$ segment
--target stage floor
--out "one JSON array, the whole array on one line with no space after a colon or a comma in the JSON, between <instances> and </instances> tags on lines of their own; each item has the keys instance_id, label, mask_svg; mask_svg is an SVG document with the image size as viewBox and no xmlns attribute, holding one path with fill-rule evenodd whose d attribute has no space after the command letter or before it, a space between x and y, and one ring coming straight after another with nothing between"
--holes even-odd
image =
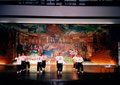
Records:
<instances>
[{"instance_id":1,"label":"stage floor","mask_svg":"<svg viewBox=\"0 0 120 85\"><path fill-rule=\"evenodd\" d=\"M116 66L110 66L112 67L101 65L84 65L84 73L82 74L78 74L73 70L73 66L71 65L64 65L63 72L61 75L58 75L56 70L56 66L54 65L47 65L47 66L44 73L40 73L38 75L36 69L37 69L36 65L31 65L30 71L27 71L20 74L16 74L16 66L14 65L0 65L0 80L2 84L7 85L108 85L113 85L118 84L120 79L120 75L119 71L115 71L117 70Z\"/></svg>"},{"instance_id":2,"label":"stage floor","mask_svg":"<svg viewBox=\"0 0 120 85\"><path fill-rule=\"evenodd\" d=\"M107 84L109 85L118 84L120 79L120 74L118 70L116 73L116 66L110 66L112 67L107 66L107 67L103 65L84 65L84 73L82 74L78 74L73 70L73 66L71 65L64 65L63 72L61 75L58 75L56 70L56 66L54 65L47 65L47 66L44 73L40 73L38 75L36 69L37 69L36 65L31 65L30 71L27 71L20 74L16 74L16 66L14 65L0 65L0 80L2 84L6 85L10 84L8 85L103 85Z\"/></svg>"},{"instance_id":3,"label":"stage floor","mask_svg":"<svg viewBox=\"0 0 120 85\"><path fill-rule=\"evenodd\" d=\"M103 75L104 74L114 74L116 71L116 66L112 66L108 67L110 66L100 65L84 65L84 71L83 75L82 73L79 74L74 70L72 65L64 65L63 68L63 73L61 75L57 74L56 67L56 65L47 65L45 71L46 72L40 73L38 75L37 70L37 66L35 65L31 65L30 70L22 73L20 74L16 74L16 66L14 65L0 65L0 73L1 77L0 75L1 79L3 76L3 80L6 77L9 78L9 76L7 77L7 74L10 74L12 77L9 79L14 78L12 79L25 80L40 80L44 81L49 80L47 81L52 80L62 81L75 80L80 80L85 78L81 78L85 75L88 75L85 77L91 76L92 73L92 75L97 74L98 78L100 77L98 76L102 74L102 76L100 76L104 78ZM94 78L93 76L92 78ZM3 75L4 74L6 75Z\"/></svg>"}]
</instances>

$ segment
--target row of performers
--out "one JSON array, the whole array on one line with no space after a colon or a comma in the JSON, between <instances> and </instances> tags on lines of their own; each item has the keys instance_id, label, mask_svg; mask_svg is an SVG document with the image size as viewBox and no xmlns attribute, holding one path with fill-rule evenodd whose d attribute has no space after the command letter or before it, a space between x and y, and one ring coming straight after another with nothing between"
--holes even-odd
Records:
<instances>
[{"instance_id":1,"label":"row of performers","mask_svg":"<svg viewBox=\"0 0 120 85\"><path fill-rule=\"evenodd\" d=\"M17 74L21 73L21 72L26 70L27 68L29 71L30 67L29 56L25 56L23 52L22 56L21 57L19 53L19 56L14 59L18 61L16 63L17 65ZM42 55L41 53L38 57L37 55L37 73L41 73L40 72L42 73L44 71L45 71L46 64L47 58L47 57L44 52ZM81 73L83 73L83 61L84 61L82 57L78 54L76 54L73 58L74 64L74 66L73 64L75 71L76 69L79 74L80 70L81 68ZM57 57L56 55L57 70L58 74L61 74L63 69L64 59L62 55L61 54L60 52Z\"/></svg>"}]
</instances>

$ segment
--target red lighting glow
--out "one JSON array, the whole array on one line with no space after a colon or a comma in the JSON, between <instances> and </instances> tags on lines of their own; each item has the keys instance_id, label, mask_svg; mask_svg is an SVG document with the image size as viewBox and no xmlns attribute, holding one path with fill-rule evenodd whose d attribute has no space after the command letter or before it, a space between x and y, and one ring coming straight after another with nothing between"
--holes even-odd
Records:
<instances>
[{"instance_id":1,"label":"red lighting glow","mask_svg":"<svg viewBox=\"0 0 120 85\"><path fill-rule=\"evenodd\" d=\"M116 62L114 58L113 59L111 55L110 57L110 50L102 50L100 51L99 51L93 54L93 57L90 58L91 62L93 63L107 65L116 65Z\"/></svg>"},{"instance_id":2,"label":"red lighting glow","mask_svg":"<svg viewBox=\"0 0 120 85\"><path fill-rule=\"evenodd\" d=\"M0 56L0 65L3 64L7 64L7 58L6 58L2 56Z\"/></svg>"},{"instance_id":3,"label":"red lighting glow","mask_svg":"<svg viewBox=\"0 0 120 85\"><path fill-rule=\"evenodd\" d=\"M2 60L0 60L0 64L6 64L6 61Z\"/></svg>"}]
</instances>

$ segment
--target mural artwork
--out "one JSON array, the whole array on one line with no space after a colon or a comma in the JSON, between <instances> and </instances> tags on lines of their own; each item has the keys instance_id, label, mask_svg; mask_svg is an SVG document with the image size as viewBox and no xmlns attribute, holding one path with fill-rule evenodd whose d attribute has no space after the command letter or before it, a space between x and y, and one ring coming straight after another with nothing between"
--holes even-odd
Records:
<instances>
[{"instance_id":1,"label":"mural artwork","mask_svg":"<svg viewBox=\"0 0 120 85\"><path fill-rule=\"evenodd\" d=\"M45 53L46 54L48 58L47 60L47 64L55 64L56 62L56 56L60 53L63 55L64 59L64 64L73 64L73 60L72 58L78 53L83 57L86 63L91 64L116 64L116 54L114 50L115 50L117 46L116 43L110 42L109 37L109 28L108 28L104 25L85 25L59 24L0 24L0 30L2 30L4 34L4 36L6 32L8 36L8 41L6 41L8 48L5 48L6 54L3 54L3 52L0 52L0 56L4 55L10 58L5 58L12 61L12 59L20 54L24 53L25 55L29 56L29 60L31 64L36 64L36 57L40 55L41 53ZM2 41L0 44L3 44ZM112 48L109 47L113 46L112 47Z\"/></svg>"}]
</instances>

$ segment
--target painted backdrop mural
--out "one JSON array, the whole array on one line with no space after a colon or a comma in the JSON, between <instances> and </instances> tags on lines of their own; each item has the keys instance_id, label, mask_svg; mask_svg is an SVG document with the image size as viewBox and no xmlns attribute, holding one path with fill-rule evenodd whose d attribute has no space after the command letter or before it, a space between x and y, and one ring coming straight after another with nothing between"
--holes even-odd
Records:
<instances>
[{"instance_id":1,"label":"painted backdrop mural","mask_svg":"<svg viewBox=\"0 0 120 85\"><path fill-rule=\"evenodd\" d=\"M109 37L109 27L108 29L106 25L75 25L55 24L0 24L0 30L5 31L3 32L8 32L9 39L8 44L9 49L11 49L8 54L11 60L19 54L21 54L23 53L30 56L30 62L34 64L35 62L36 64L36 56L37 56L41 53L45 52L46 56L47 54L48 59L47 63L50 64L55 64L56 62L56 60L55 59L59 52L60 53L64 56L64 64L72 64L73 62L72 57L78 53L82 56L87 63L104 64L116 64L116 54L114 51L116 48L116 43L110 42ZM112 48L109 47L113 46L112 47ZM1 55L2 57L2 52Z\"/></svg>"}]
</instances>

